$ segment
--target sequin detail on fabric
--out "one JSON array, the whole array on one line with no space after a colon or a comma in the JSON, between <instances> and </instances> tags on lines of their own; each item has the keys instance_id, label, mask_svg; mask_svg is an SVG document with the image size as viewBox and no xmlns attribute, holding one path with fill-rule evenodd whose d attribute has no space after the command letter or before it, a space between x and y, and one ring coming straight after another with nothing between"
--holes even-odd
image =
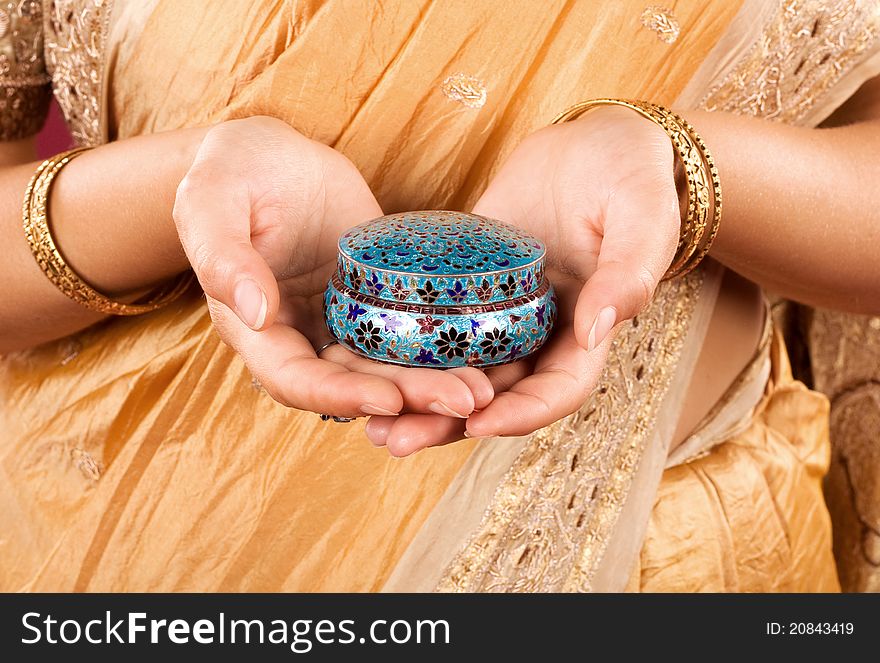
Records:
<instances>
[{"instance_id":1,"label":"sequin detail on fabric","mask_svg":"<svg viewBox=\"0 0 880 663\"><path fill-rule=\"evenodd\" d=\"M642 25L656 33L657 37L666 44L672 44L678 39L681 30L680 25L671 10L662 7L654 6L649 6L643 12L640 19Z\"/></svg>"},{"instance_id":2,"label":"sequin detail on fabric","mask_svg":"<svg viewBox=\"0 0 880 663\"><path fill-rule=\"evenodd\" d=\"M42 4L37 0L16 0L0 2L0 140L7 141L23 139L37 133L43 125L48 109L51 93L43 59L43 17Z\"/></svg>"},{"instance_id":3,"label":"sequin detail on fabric","mask_svg":"<svg viewBox=\"0 0 880 663\"><path fill-rule=\"evenodd\" d=\"M103 142L101 117L104 77L104 55L113 0L48 0L46 10L45 48L47 69L52 79L54 93L76 144L83 146L94 146Z\"/></svg>"},{"instance_id":4,"label":"sequin detail on fabric","mask_svg":"<svg viewBox=\"0 0 880 663\"><path fill-rule=\"evenodd\" d=\"M861 58L875 42L880 31L880 3L855 0L786 0L761 37L735 67L703 97L701 106L707 110L732 112L796 124L806 116L818 98L833 87Z\"/></svg>"},{"instance_id":5,"label":"sequin detail on fabric","mask_svg":"<svg viewBox=\"0 0 880 663\"><path fill-rule=\"evenodd\" d=\"M461 73L456 73L446 78L440 86L441 92L451 100L455 101L469 108L476 109L482 108L485 104L487 99L487 89L485 83L478 78Z\"/></svg>"},{"instance_id":6,"label":"sequin detail on fabric","mask_svg":"<svg viewBox=\"0 0 880 663\"><path fill-rule=\"evenodd\" d=\"M807 325L810 360L815 387L829 396L831 403L830 431L833 443L831 466L825 485L825 495L834 523L834 548L842 589L852 592L880 592L880 503L878 499L878 478L880 471L880 318L823 310L811 311Z\"/></svg>"}]
</instances>

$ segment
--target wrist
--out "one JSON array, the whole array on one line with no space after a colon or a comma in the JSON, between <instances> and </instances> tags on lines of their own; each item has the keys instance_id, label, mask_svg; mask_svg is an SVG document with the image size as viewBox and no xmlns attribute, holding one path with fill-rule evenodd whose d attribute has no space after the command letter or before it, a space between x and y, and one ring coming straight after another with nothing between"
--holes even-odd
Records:
<instances>
[{"instance_id":1,"label":"wrist","mask_svg":"<svg viewBox=\"0 0 880 663\"><path fill-rule=\"evenodd\" d=\"M730 116L724 113L695 110L678 111L693 127L709 147L717 170L724 187L724 223L721 223L708 254L717 260L726 253L730 244L731 232L735 223L732 219L738 214L737 205L740 199L738 192L739 186L734 173L730 166L729 157L732 149L736 149L736 141L742 142L742 136L737 137L736 133L728 136L722 128L725 122L729 122Z\"/></svg>"},{"instance_id":2,"label":"wrist","mask_svg":"<svg viewBox=\"0 0 880 663\"><path fill-rule=\"evenodd\" d=\"M634 124L634 119L625 125L618 121L617 140L630 148L634 145L642 158L658 155L652 146L674 146L674 151L684 170L687 206L681 204L681 190L678 186L681 221L677 248L663 278L683 276L696 268L709 252L720 227L722 204L720 177L706 143L687 120L670 110L649 102L606 98L597 98L578 103L565 110L553 120L554 124L575 121L587 114L595 114L609 108L628 109L648 120L667 135L669 140L662 139L658 144L659 133L636 134L645 123ZM664 158L659 162L661 170L667 170L672 183L675 179L674 167L663 165L668 160ZM612 117L606 111L605 118Z\"/></svg>"},{"instance_id":3,"label":"wrist","mask_svg":"<svg viewBox=\"0 0 880 663\"><path fill-rule=\"evenodd\" d=\"M133 293L140 293L174 277L189 267L171 216L177 185L189 167L207 128L193 128L112 142L85 153L68 166L52 185L49 207L58 244L71 268L95 289L108 295L124 298Z\"/></svg>"},{"instance_id":4,"label":"wrist","mask_svg":"<svg viewBox=\"0 0 880 663\"><path fill-rule=\"evenodd\" d=\"M164 219L166 230L168 251L168 268L173 269L175 273L183 271L192 267L184 251L173 216L173 210L178 188L180 184L190 170L207 135L216 125L204 126L180 130L180 140L176 142L169 156L169 167L168 182L170 183L168 201L167 214Z\"/></svg>"}]
</instances>

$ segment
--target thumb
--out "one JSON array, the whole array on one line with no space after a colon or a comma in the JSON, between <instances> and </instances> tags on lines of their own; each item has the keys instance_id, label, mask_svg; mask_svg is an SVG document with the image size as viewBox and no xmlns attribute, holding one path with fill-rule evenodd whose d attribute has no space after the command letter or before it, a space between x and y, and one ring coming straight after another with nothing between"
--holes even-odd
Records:
<instances>
[{"instance_id":1,"label":"thumb","mask_svg":"<svg viewBox=\"0 0 880 663\"><path fill-rule=\"evenodd\" d=\"M659 204L637 199L609 205L606 217L605 232L599 252L596 270L583 286L575 308L575 333L579 345L590 351L605 340L614 326L638 315L651 301L657 286L673 257L680 227L677 201L673 194L664 196L670 204Z\"/></svg>"},{"instance_id":2,"label":"thumb","mask_svg":"<svg viewBox=\"0 0 880 663\"><path fill-rule=\"evenodd\" d=\"M616 325L637 315L650 302L657 282L652 274L642 265L629 262L606 262L601 264L582 289L578 299L575 311L575 334L579 345L589 351L601 344Z\"/></svg>"},{"instance_id":3,"label":"thumb","mask_svg":"<svg viewBox=\"0 0 880 663\"><path fill-rule=\"evenodd\" d=\"M206 295L222 303L235 313L240 320L251 329L262 330L272 325L278 310L280 296L275 276L264 259L252 246L250 234L250 207L230 205L230 196L217 196L218 185L199 185L189 176L181 182L177 192L173 214L184 250Z\"/></svg>"}]
</instances>

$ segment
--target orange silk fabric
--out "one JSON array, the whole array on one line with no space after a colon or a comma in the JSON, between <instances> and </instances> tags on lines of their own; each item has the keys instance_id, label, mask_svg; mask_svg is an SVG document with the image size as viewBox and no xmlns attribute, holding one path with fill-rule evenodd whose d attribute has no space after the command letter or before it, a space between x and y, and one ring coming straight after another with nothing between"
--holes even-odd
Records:
<instances>
[{"instance_id":1,"label":"orange silk fabric","mask_svg":"<svg viewBox=\"0 0 880 663\"><path fill-rule=\"evenodd\" d=\"M637 569L629 581L629 591L665 592L677 590L719 592L835 592L840 590L832 552L830 518L823 498L822 481L830 462L827 398L793 380L781 335L777 334L771 348L772 372L765 396L748 427L703 456L664 472Z\"/></svg>"}]
</instances>

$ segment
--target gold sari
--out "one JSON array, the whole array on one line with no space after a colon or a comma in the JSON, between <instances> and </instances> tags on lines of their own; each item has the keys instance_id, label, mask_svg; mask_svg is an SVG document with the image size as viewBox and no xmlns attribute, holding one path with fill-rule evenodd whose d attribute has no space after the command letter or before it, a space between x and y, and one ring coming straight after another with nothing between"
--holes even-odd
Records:
<instances>
[{"instance_id":1,"label":"gold sari","mask_svg":"<svg viewBox=\"0 0 880 663\"><path fill-rule=\"evenodd\" d=\"M43 591L401 591L837 590L821 481L828 464L827 401L791 378L782 341L768 328L753 361L677 455L668 450L719 287L722 269L711 265L660 288L653 305L618 335L600 386L578 413L522 439L466 440L397 462L365 442L361 422L341 428L278 405L254 383L240 359L219 341L199 295L140 319L112 320L68 339L0 359L0 589ZM876 2L674 2L667 11L632 2L405 2L393 4L338 1L55 0L44 2L45 59L54 90L78 142L89 144L253 114L271 114L345 153L361 170L385 211L432 208L468 209L514 145L571 103L594 95L645 98L669 105L748 112L790 122L815 125L879 68Z\"/></svg>"}]
</instances>

